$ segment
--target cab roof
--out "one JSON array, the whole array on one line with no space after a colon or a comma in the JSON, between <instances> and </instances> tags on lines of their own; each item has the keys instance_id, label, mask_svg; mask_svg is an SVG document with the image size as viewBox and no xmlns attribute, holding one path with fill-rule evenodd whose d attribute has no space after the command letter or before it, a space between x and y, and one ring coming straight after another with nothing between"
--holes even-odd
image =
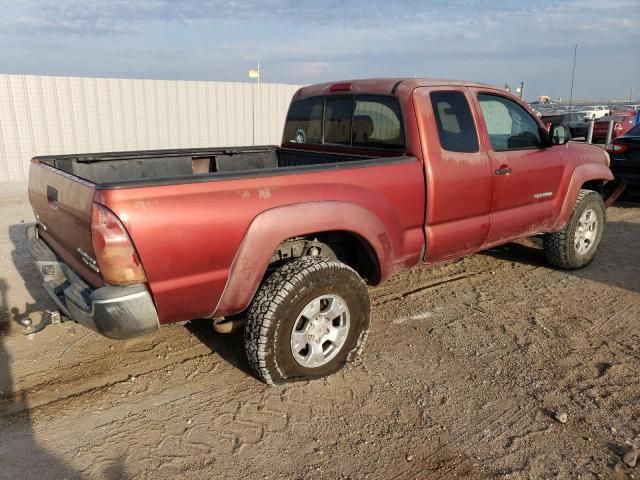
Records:
<instances>
[{"instance_id":1,"label":"cab roof","mask_svg":"<svg viewBox=\"0 0 640 480\"><path fill-rule=\"evenodd\" d=\"M401 90L405 93L409 92L418 87L449 86L464 87L475 87L496 90L496 87L488 84L456 80L406 77L404 78L383 78L359 79L335 81L311 85L303 87L296 93L295 98L300 98L320 95L354 93L393 94Z\"/></svg>"}]
</instances>

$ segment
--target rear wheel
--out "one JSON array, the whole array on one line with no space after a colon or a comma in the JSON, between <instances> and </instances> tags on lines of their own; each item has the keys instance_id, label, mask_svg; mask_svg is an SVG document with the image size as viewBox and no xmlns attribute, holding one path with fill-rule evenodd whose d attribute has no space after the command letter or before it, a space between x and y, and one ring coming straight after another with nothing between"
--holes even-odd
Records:
<instances>
[{"instance_id":1,"label":"rear wheel","mask_svg":"<svg viewBox=\"0 0 640 480\"><path fill-rule=\"evenodd\" d=\"M260 287L248 311L245 327L245 348L249 364L260 379L269 384L279 384L292 381L319 378L332 374L358 355L368 335L370 304L367 288L360 276L350 267L338 261L322 257L306 256L290 262L276 270Z\"/></svg>"},{"instance_id":2,"label":"rear wheel","mask_svg":"<svg viewBox=\"0 0 640 480\"><path fill-rule=\"evenodd\" d=\"M572 215L568 223L561 231L544 235L544 248L547 259L554 266L568 270L581 268L589 264L595 256L603 234L606 216L604 204L601 196L596 192L584 189L579 192Z\"/></svg>"}]
</instances>

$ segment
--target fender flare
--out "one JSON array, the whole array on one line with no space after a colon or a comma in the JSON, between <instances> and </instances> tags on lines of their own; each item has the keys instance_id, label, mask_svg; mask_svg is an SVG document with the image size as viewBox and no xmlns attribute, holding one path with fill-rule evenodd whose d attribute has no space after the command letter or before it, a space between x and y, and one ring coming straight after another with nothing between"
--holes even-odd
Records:
<instances>
[{"instance_id":1,"label":"fender flare","mask_svg":"<svg viewBox=\"0 0 640 480\"><path fill-rule=\"evenodd\" d=\"M561 230L568 223L574 208L579 191L586 182L597 180L610 181L614 179L612 172L605 164L588 163L577 166L574 170L570 179L557 220L552 230L553 231Z\"/></svg>"},{"instance_id":2,"label":"fender flare","mask_svg":"<svg viewBox=\"0 0 640 480\"><path fill-rule=\"evenodd\" d=\"M298 236L327 231L346 231L357 235L370 245L377 258L381 279L387 279L393 272L394 244L400 240L390 238L389 231L381 219L370 211L360 206L350 203L338 201L320 201L281 206L266 210L254 218L246 231L229 271L229 276L220 300L212 316L223 316L241 312L249 305L263 278L273 254L279 244L286 239Z\"/></svg>"}]
</instances>

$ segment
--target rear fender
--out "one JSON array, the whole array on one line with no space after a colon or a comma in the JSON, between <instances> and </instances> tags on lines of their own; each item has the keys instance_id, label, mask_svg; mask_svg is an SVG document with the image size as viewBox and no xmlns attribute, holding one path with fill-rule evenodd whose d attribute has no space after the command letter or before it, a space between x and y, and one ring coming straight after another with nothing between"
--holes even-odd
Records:
<instances>
[{"instance_id":1,"label":"rear fender","mask_svg":"<svg viewBox=\"0 0 640 480\"><path fill-rule=\"evenodd\" d=\"M606 181L610 181L614 178L612 173L606 165L594 163L588 163L577 166L573 172L557 218L557 221L552 231L559 231L568 223L574 208L577 197L580 190L586 182L599 180Z\"/></svg>"},{"instance_id":2,"label":"rear fender","mask_svg":"<svg viewBox=\"0 0 640 480\"><path fill-rule=\"evenodd\" d=\"M262 213L253 220L245 234L231 267L227 283L214 315L221 316L237 313L244 310L250 303L262 280L272 257L278 245L285 240L293 237L328 231L346 231L356 234L369 243L376 255L380 270L382 281L393 273L393 242L389 235L390 230L399 232L399 228L387 229L384 223L370 211L357 205L336 201L325 201L290 205L273 208Z\"/></svg>"}]
</instances>

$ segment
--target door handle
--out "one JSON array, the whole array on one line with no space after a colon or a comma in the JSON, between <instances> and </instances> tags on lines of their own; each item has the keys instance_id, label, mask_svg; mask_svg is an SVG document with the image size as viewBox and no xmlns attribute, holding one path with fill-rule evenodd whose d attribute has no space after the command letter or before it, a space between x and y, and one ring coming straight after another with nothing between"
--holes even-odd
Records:
<instances>
[{"instance_id":1,"label":"door handle","mask_svg":"<svg viewBox=\"0 0 640 480\"><path fill-rule=\"evenodd\" d=\"M511 172L512 174L512 169L506 166L503 166L496 170L495 171L495 175L509 175Z\"/></svg>"}]
</instances>

